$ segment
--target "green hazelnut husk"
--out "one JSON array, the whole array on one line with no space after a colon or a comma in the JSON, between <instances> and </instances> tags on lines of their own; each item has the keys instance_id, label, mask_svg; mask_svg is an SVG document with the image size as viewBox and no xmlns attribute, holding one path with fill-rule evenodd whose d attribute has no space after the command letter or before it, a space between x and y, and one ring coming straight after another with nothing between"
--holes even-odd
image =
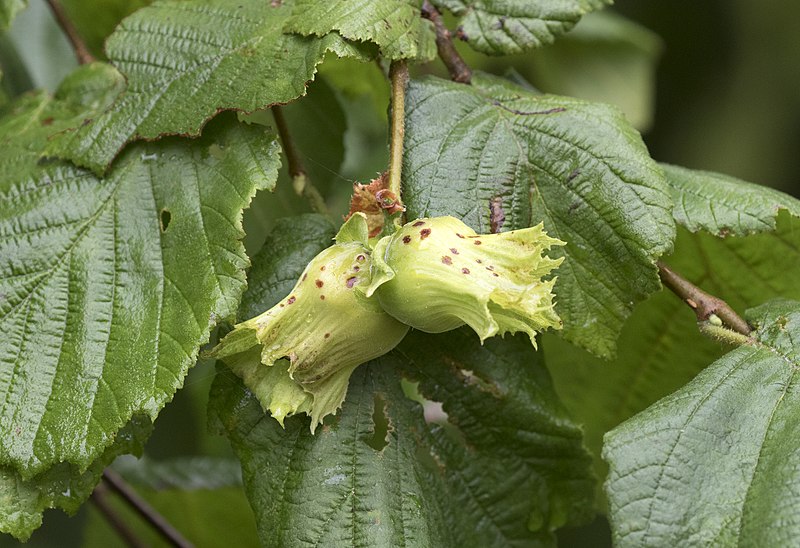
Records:
<instances>
[{"instance_id":1,"label":"green hazelnut husk","mask_svg":"<svg viewBox=\"0 0 800 548\"><path fill-rule=\"evenodd\" d=\"M285 417L299 413L310 414L312 433L325 416L336 413L345 397L350 376L359 365L386 353L398 344L409 328L386 313L375 299L368 299L364 293L370 283L372 254L368 244L368 230L366 220L362 214L355 214L344 224L337 235L335 244L321 252L308 264L291 292L277 304L260 315L238 324L209 354L224 361L256 396L267 411L282 424Z\"/></svg>"},{"instance_id":2,"label":"green hazelnut husk","mask_svg":"<svg viewBox=\"0 0 800 548\"><path fill-rule=\"evenodd\" d=\"M548 328L560 329L561 322L554 309L553 287L556 279L543 280L563 260L550 258L543 254L555 245L564 245L560 240L547 236L541 223L534 227L495 234L479 235L460 220L448 216L419 219L406 224L393 234L382 238L373 250L372 279L367 295L376 297L384 310L402 322L422 331L433 333L448 331L465 324L470 326L482 340L500 334L526 332L534 346L536 333Z\"/></svg>"}]
</instances>

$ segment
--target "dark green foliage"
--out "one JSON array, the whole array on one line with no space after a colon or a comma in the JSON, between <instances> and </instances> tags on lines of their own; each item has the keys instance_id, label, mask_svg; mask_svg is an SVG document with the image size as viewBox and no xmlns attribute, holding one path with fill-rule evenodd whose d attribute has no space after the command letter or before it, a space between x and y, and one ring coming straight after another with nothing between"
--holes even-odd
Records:
<instances>
[{"instance_id":1,"label":"dark green foliage","mask_svg":"<svg viewBox=\"0 0 800 548\"><path fill-rule=\"evenodd\" d=\"M30 51L12 29L0 42L0 69L6 72L0 102L0 530L26 540L50 507L76 513L118 455L141 455L162 409L183 385L203 346L274 306L294 304L289 294L314 257L333 244L356 176L365 184L386 168L385 135L400 144L400 126L386 127L404 101L402 176L380 199L360 195L374 222L400 194L406 218L385 216L407 280L392 296L397 310L413 309L417 329L452 329L435 335L409 328L388 305L351 289L387 274L367 265L389 261L357 215L348 226L359 247L340 269L316 262L306 297L318 306L294 307L291 335L314 341L313 371L286 369L300 347L260 318L235 331L250 369L218 363L212 385L209 360L196 370L213 431L229 438L226 457L188 456L165 462L122 460L112 465L196 545L513 547L554 546L558 529L588 523L605 510L618 545L792 545L798 537L796 370L800 367L800 202L779 192L725 176L655 162L637 131L653 119L651 90L659 38L618 15L586 14L605 7L605 0L166 0L106 1L64 0L65 13L98 59L71 72L53 94L31 88ZM539 304L540 277L554 284L555 313L544 336L479 337L459 324L459 297L440 306L448 323L424 321L438 312L431 299L449 275L448 296L469 294L460 276L483 263L454 247L420 260L429 231L410 247L394 226L437 215L455 217L482 235L538 226L565 244L545 251L560 266L531 280L527 292L486 290L522 316ZM699 323L684 301L660 289L659 261L740 311L748 309L753 334L731 333L713 315ZM332 355L351 359L328 415L313 434L303 411L279 424L283 404L323 393ZM473 70L469 85L446 80L436 57L449 58L447 39L464 40L463 56L495 74ZM83 529L85 545L118 543L99 513L90 514ZM336 311L334 338L308 328L323 308ZM10 26L26 0L0 0L0 31ZM363 304L398 328L391 345L381 346L389 329L354 311ZM533 268L520 253L503 252L509 269ZM273 379L250 392L237 374ZM161 543L155 531L132 527L145 545ZM110 507L129 523L134 513L114 498ZM405 64L411 73L404 95L397 88ZM335 309L328 294L353 299ZM265 356L285 369L261 370ZM528 316L506 318L511 326L527 325ZM438 14L451 35L435 33ZM152 438L170 438L169 421ZM623 109L584 98L624 102ZM380 356L356 367L357 356Z\"/></svg>"}]
</instances>

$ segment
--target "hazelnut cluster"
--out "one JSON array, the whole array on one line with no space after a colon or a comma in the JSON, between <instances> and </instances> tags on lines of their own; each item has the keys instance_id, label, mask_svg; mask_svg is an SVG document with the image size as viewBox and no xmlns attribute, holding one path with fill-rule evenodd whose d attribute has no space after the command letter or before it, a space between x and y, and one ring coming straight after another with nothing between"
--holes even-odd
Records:
<instances>
[{"instance_id":1,"label":"hazelnut cluster","mask_svg":"<svg viewBox=\"0 0 800 548\"><path fill-rule=\"evenodd\" d=\"M498 234L479 235L458 219L449 216L414 220L377 241L371 241L365 215L356 213L347 220L335 238L335 244L319 253L307 266L291 292L276 305L260 315L237 325L210 353L226 363L282 425L285 417L302 412L310 415L312 432L328 414L335 414L345 398L349 378L357 366L386 353L399 344L410 327L433 334L469 325L482 340L499 334L525 332L536 347L535 334L547 328L561 328L561 322L554 310L553 289L556 279L542 280L563 260L546 257L545 252L562 242L546 235L542 225Z\"/></svg>"}]
</instances>

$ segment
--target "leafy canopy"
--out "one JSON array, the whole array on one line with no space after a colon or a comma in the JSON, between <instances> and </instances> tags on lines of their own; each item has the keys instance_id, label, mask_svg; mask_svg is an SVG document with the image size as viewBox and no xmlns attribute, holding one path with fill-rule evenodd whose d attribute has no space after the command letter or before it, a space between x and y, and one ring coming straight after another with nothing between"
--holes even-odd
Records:
<instances>
[{"instance_id":1,"label":"leafy canopy","mask_svg":"<svg viewBox=\"0 0 800 548\"><path fill-rule=\"evenodd\" d=\"M372 178L386 163L383 135L401 139L400 125L386 129L387 73L402 74L401 61L414 66L448 54L451 37L489 55L527 54L542 94L513 71L502 78L473 70L471 86L412 71L409 86L392 96L405 107L401 186L407 219L451 215L483 235L538 226L567 245L548 254L563 261L550 277L564 330L544 336L537 352L524 336L481 340L466 328L435 335L412 330L394 350L356 368L341 409L312 434L305 414L289 417L282 428L230 368L218 363L208 406L213 427L229 439L237 461L115 465L198 544L232 541L210 525L223 518L242 530L236 542L276 546L336 545L555 546L557 529L589 522L598 508L607 512L617 545L789 544L797 535L795 376L800 332L800 201L723 175L656 163L620 108L548 92L603 87L586 67L604 66L609 98L624 96L637 124L647 124L652 97L641 97L659 49L655 37L617 17L598 17L547 50L605 0L331 0L206 0L110 2L102 19L91 1L66 0L67 13L95 54L110 61L78 67L51 96L42 90L11 98L0 107L0 449L0 529L25 540L53 506L73 513L89 497L106 467L122 453L140 454L163 407L173 398L217 324L246 320L285 298L313 256L331 245L352 186L346 177ZM756 330L735 349L704 339L682 300L660 291L657 260L747 314ZM26 0L0 0L0 29L7 28ZM90 519L86 539L109 543L96 517ZM243 215L258 192L256 198L245 253ZM281 171L276 133L280 133L288 166ZM300 196L318 194L314 215ZM436 30L437 8L451 35ZM423 300L412 285L403 298ZM631 86L618 70L638 78Z\"/></svg>"}]
</instances>

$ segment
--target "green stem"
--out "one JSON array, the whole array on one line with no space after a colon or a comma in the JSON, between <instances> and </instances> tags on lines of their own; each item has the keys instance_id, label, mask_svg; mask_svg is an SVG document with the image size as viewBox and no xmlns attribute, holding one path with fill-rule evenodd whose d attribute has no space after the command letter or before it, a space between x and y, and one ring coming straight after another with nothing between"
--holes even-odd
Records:
<instances>
[{"instance_id":1,"label":"green stem","mask_svg":"<svg viewBox=\"0 0 800 548\"><path fill-rule=\"evenodd\" d=\"M391 82L391 132L388 189L394 196L398 205L402 208L401 190L403 151L405 128L404 124L405 114L405 93L409 78L407 63L403 59L391 62L389 74Z\"/></svg>"},{"instance_id":2,"label":"green stem","mask_svg":"<svg viewBox=\"0 0 800 548\"><path fill-rule=\"evenodd\" d=\"M718 341L732 345L737 346L754 343L754 340L748 336L723 326L720 319L713 314L711 319L717 318L716 322L711 320L698 322L698 329L706 336Z\"/></svg>"},{"instance_id":3,"label":"green stem","mask_svg":"<svg viewBox=\"0 0 800 548\"><path fill-rule=\"evenodd\" d=\"M273 106L271 108L286 159L288 170L295 192L308 200L312 210L321 214L330 215L324 199L317 189L313 185L308 176L297 149L292 138L286 121L280 106Z\"/></svg>"},{"instance_id":4,"label":"green stem","mask_svg":"<svg viewBox=\"0 0 800 548\"><path fill-rule=\"evenodd\" d=\"M664 285L677 295L695 312L698 322L705 322L712 328L724 329L735 332L748 338L752 329L725 301L702 290L684 278L659 260L657 264L660 278ZM713 316L726 325L728 329L721 326L712 325L715 323Z\"/></svg>"}]
</instances>

